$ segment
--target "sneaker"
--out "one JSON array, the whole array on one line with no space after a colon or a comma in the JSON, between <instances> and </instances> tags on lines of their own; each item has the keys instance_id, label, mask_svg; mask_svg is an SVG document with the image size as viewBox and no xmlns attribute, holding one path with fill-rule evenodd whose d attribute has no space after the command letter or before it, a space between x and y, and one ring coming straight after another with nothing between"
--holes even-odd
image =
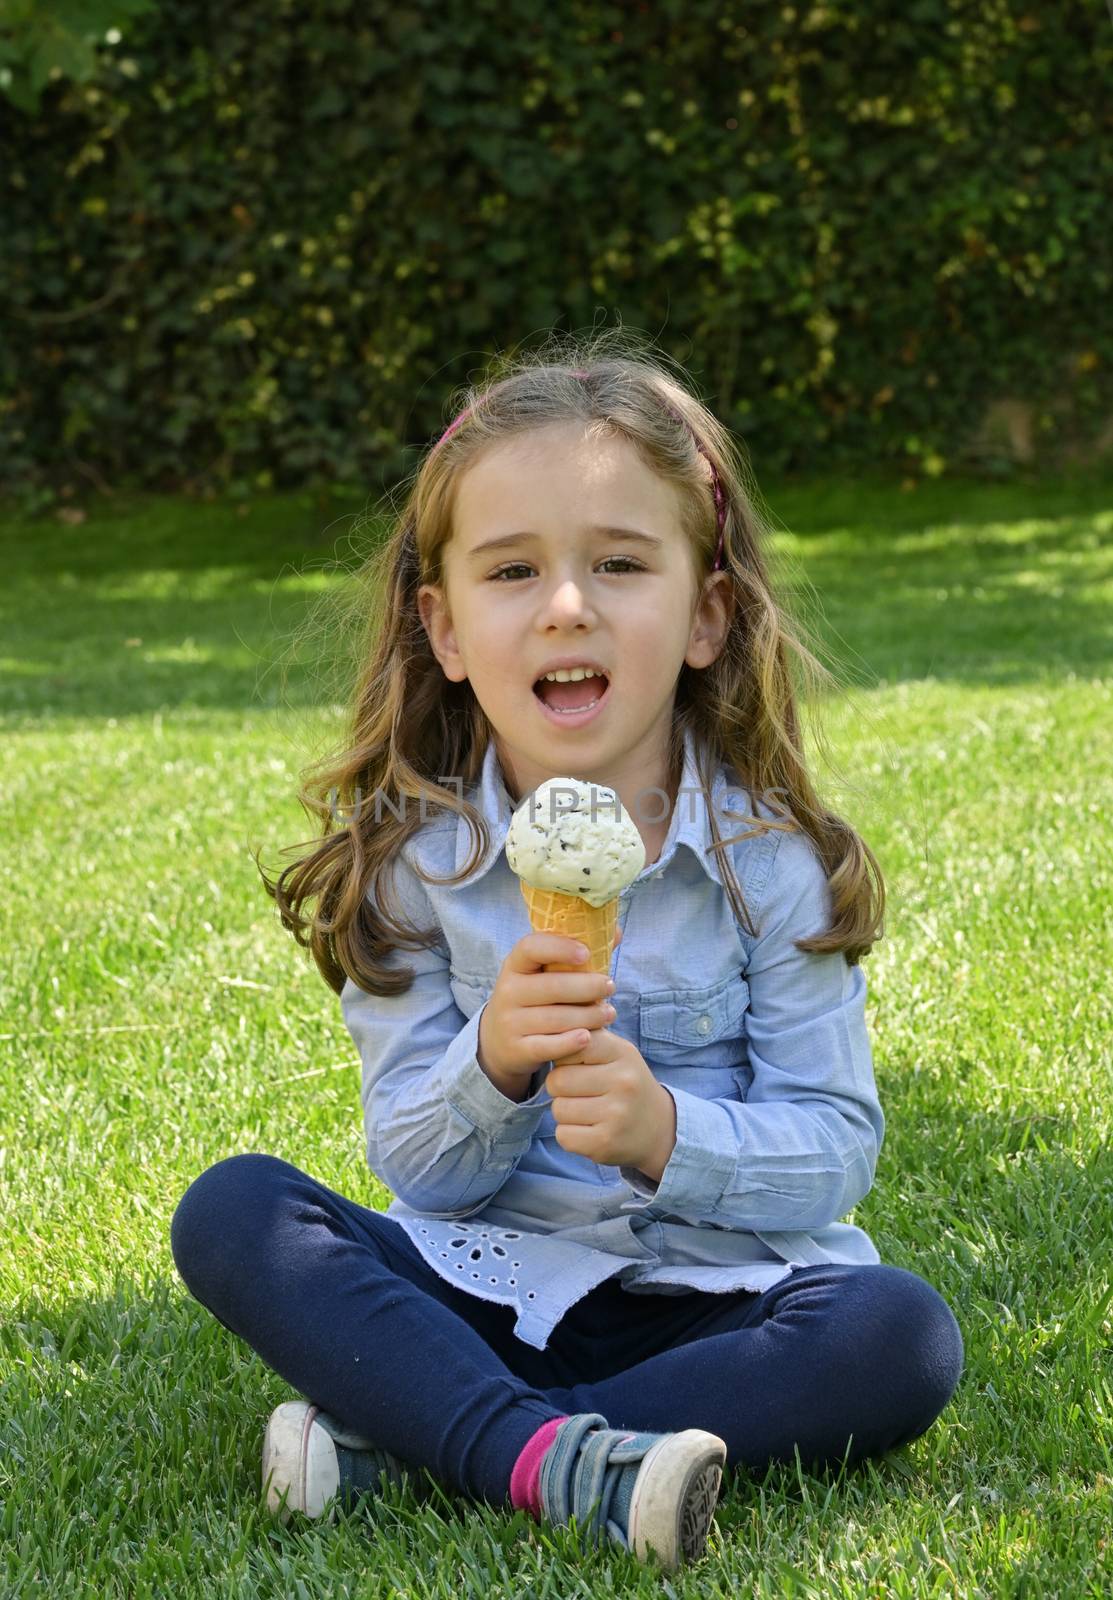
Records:
<instances>
[{"instance_id":1,"label":"sneaker","mask_svg":"<svg viewBox=\"0 0 1113 1600\"><path fill-rule=\"evenodd\" d=\"M559 1428L539 1467L539 1495L543 1515L553 1524L567 1524L573 1515L594 1544L613 1540L644 1561L653 1553L669 1571L703 1557L727 1457L726 1442L709 1432L694 1428L672 1433L634 1432L612 1428L601 1414L582 1413L568 1418Z\"/></svg>"},{"instance_id":2,"label":"sneaker","mask_svg":"<svg viewBox=\"0 0 1113 1600\"><path fill-rule=\"evenodd\" d=\"M262 1447L262 1481L268 1508L285 1523L294 1510L314 1519L334 1512L336 1504L350 1511L362 1494L379 1491L382 1474L390 1481L411 1488L421 1499L427 1491L413 1469L365 1437L346 1429L336 1418L305 1401L291 1401L278 1405L268 1421Z\"/></svg>"}]
</instances>

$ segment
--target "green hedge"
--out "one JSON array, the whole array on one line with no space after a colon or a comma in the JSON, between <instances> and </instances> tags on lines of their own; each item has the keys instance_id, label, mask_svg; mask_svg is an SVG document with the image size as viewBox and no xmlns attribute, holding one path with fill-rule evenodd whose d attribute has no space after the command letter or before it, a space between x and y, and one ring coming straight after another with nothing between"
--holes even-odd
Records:
<instances>
[{"instance_id":1,"label":"green hedge","mask_svg":"<svg viewBox=\"0 0 1113 1600\"><path fill-rule=\"evenodd\" d=\"M642 329L685 364L703 394L745 442L760 473L883 465L914 476L1008 463L981 425L994 401L1029 407L1038 459L1061 460L1101 439L1111 406L1111 23L1105 5L1068 0L848 0L811 5L675 0L542 7L533 0L477 0L461 6L357 0L243 0L227 9L180 0L126 21L86 82L54 76L33 113L0 98L0 288L6 319L0 358L0 481L27 503L105 486L199 490L391 481L438 430L448 392L499 349L603 322Z\"/></svg>"}]
</instances>

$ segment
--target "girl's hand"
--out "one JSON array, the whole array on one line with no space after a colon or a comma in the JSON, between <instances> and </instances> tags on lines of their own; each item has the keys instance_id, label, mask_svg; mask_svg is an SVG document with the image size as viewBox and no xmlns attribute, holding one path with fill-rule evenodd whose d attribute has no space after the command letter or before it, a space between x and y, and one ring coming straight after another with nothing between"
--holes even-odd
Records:
<instances>
[{"instance_id":1,"label":"girl's hand","mask_svg":"<svg viewBox=\"0 0 1113 1600\"><path fill-rule=\"evenodd\" d=\"M603 1028L593 1033L588 1046L577 1053L577 1064L554 1065L544 1083L552 1099L552 1113L557 1126L556 1139L563 1149L586 1156L598 1164L634 1167L657 1181L674 1148L676 1135L675 1104L667 1089L657 1081L635 1045Z\"/></svg>"},{"instance_id":2,"label":"girl's hand","mask_svg":"<svg viewBox=\"0 0 1113 1600\"><path fill-rule=\"evenodd\" d=\"M572 972L544 972L545 964L574 962L576 941L562 935L533 932L520 939L507 956L480 1019L478 1042L479 1062L486 1072L511 1080L528 1081L539 1065L584 1049L583 1030L601 1029L613 1016L605 1006L612 985L609 977L591 970Z\"/></svg>"}]
</instances>

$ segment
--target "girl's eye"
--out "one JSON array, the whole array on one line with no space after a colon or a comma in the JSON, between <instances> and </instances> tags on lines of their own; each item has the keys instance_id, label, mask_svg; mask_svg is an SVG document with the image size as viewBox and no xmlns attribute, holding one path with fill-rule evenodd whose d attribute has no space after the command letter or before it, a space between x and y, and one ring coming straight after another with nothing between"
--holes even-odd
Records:
<instances>
[{"instance_id":1,"label":"girl's eye","mask_svg":"<svg viewBox=\"0 0 1113 1600\"><path fill-rule=\"evenodd\" d=\"M488 581L497 581L505 579L508 573L521 570L531 570L528 563L510 563L490 574ZM622 557L613 557L604 559L599 565L608 566L616 562L629 571L639 571L644 570L641 565L630 558Z\"/></svg>"}]
</instances>

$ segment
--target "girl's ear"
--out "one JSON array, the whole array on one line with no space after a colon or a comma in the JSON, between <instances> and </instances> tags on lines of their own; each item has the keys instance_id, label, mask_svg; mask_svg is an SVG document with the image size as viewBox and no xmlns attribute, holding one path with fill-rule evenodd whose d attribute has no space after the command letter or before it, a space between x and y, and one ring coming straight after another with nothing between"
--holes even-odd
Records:
<instances>
[{"instance_id":1,"label":"girl's ear","mask_svg":"<svg viewBox=\"0 0 1113 1600\"><path fill-rule=\"evenodd\" d=\"M722 650L734 612L734 592L728 573L712 573L705 583L702 595L693 617L685 661L692 668L705 668L715 661Z\"/></svg>"},{"instance_id":2,"label":"girl's ear","mask_svg":"<svg viewBox=\"0 0 1113 1600\"><path fill-rule=\"evenodd\" d=\"M455 682L466 681L467 673L458 646L446 598L441 588L435 585L424 585L418 590L417 601L420 619L429 639L431 647L447 678Z\"/></svg>"}]
</instances>

